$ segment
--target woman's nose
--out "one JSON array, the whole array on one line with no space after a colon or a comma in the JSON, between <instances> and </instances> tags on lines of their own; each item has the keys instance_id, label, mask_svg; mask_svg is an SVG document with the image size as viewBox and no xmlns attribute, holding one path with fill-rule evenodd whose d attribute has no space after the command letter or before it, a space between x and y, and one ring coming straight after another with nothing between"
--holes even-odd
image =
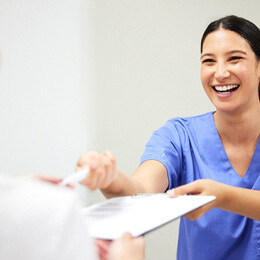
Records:
<instances>
[{"instance_id":1,"label":"woman's nose","mask_svg":"<svg viewBox=\"0 0 260 260\"><path fill-rule=\"evenodd\" d=\"M220 81L222 81L224 79L229 77L230 75L230 73L226 65L227 64L222 63L218 63L216 67L215 74L215 78Z\"/></svg>"}]
</instances>

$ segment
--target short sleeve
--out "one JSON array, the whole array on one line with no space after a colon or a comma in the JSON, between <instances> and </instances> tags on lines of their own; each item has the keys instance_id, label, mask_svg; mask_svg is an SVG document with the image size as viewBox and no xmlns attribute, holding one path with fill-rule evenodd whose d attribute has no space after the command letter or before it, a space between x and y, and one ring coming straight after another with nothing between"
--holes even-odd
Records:
<instances>
[{"instance_id":1,"label":"short sleeve","mask_svg":"<svg viewBox=\"0 0 260 260\"><path fill-rule=\"evenodd\" d=\"M180 177L181 167L181 144L178 131L177 130L173 123L169 119L166 124L154 132L151 137L147 143L143 154L141 158L141 163L148 160L155 160L161 162L166 168L168 176L169 184L169 189L173 188L178 186Z\"/></svg>"}]
</instances>

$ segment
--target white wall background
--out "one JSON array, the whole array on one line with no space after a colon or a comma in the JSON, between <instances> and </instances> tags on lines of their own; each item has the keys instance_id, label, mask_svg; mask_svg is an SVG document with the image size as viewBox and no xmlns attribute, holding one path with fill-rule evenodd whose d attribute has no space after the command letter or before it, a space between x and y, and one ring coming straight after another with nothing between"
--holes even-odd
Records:
<instances>
[{"instance_id":1,"label":"white wall background","mask_svg":"<svg viewBox=\"0 0 260 260\"><path fill-rule=\"evenodd\" d=\"M201 35L209 22L224 15L233 14L245 17L260 26L260 0L196 0L6 0L0 0L0 45L1 61L0 84L0 171L13 175L35 172L64 176L73 171L79 155L88 149L93 149L98 151L111 150L117 158L119 168L128 174L132 173L137 166L145 144L154 130L161 126L167 119L177 116L188 116L203 113L214 109L203 92L200 82L200 59L199 47ZM177 242L178 220L146 235L147 249L146 259L175 259ZM92 192L91 202L96 202L103 199L99 192Z\"/></svg>"},{"instance_id":2,"label":"white wall background","mask_svg":"<svg viewBox=\"0 0 260 260\"><path fill-rule=\"evenodd\" d=\"M61 176L68 174L75 170L76 162L80 154L87 150L87 132L88 124L87 120L86 89L87 82L83 82L82 72L84 67L82 56L83 50L83 38L82 7L81 0L68 1L64 0L0 0L0 50L1 60L0 83L0 171L15 175L36 172Z\"/></svg>"}]
</instances>

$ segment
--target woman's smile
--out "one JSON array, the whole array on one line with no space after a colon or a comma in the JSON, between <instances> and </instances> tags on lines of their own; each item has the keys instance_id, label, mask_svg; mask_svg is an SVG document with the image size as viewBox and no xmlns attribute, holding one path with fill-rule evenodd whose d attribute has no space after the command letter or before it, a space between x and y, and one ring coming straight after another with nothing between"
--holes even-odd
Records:
<instances>
[{"instance_id":1,"label":"woman's smile","mask_svg":"<svg viewBox=\"0 0 260 260\"><path fill-rule=\"evenodd\" d=\"M237 84L228 84L226 85L217 85L212 87L216 90L214 91L217 91L219 93L225 94L223 93L229 93L236 90L241 85Z\"/></svg>"},{"instance_id":2,"label":"woman's smile","mask_svg":"<svg viewBox=\"0 0 260 260\"><path fill-rule=\"evenodd\" d=\"M216 94L218 97L219 98L229 98L237 91L240 86L239 84L226 84L222 85L216 85L212 86L212 87L216 93Z\"/></svg>"}]
</instances>

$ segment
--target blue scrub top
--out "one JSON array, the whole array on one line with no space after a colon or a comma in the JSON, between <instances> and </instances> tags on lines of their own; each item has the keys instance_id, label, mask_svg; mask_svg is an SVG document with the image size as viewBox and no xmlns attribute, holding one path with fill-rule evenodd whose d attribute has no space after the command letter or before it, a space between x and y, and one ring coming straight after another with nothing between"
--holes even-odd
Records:
<instances>
[{"instance_id":1,"label":"blue scrub top","mask_svg":"<svg viewBox=\"0 0 260 260\"><path fill-rule=\"evenodd\" d=\"M156 160L161 162L166 167L169 181L169 189L200 179L210 179L233 186L251 189L260 190L260 141L258 141L251 163L246 173L243 178L238 175L233 168L227 156L216 128L213 116L214 111L205 114L193 117L181 118L174 118L166 122L166 124L154 132L147 144L143 155L141 158L141 163L147 160ZM192 221L182 218L180 223L177 259L182 260L236 260L240 259L252 260L256 259L260 260L260 222L232 213L218 209L212 209L199 219Z\"/></svg>"}]
</instances>

